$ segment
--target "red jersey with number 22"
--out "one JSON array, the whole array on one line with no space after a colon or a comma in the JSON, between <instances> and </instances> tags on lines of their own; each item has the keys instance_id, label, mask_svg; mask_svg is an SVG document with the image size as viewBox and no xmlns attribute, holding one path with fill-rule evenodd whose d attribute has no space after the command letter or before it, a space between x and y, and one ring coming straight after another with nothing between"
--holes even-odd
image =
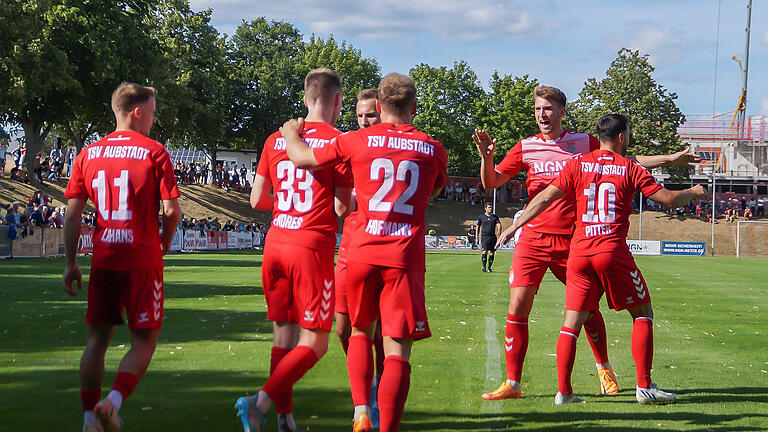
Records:
<instances>
[{"instance_id":1,"label":"red jersey with number 22","mask_svg":"<svg viewBox=\"0 0 768 432\"><path fill-rule=\"evenodd\" d=\"M552 184L569 195L563 198L576 201L576 228L572 239L570 255L589 256L604 252L623 250L629 251L626 241L629 225L629 217L632 212L632 203L635 193L638 189L646 196L650 196L663 188L643 166L616 153L606 150L597 150L568 162L559 175Z\"/></svg>"},{"instance_id":2,"label":"red jersey with number 22","mask_svg":"<svg viewBox=\"0 0 768 432\"><path fill-rule=\"evenodd\" d=\"M343 162L351 166L357 198L358 209L354 215L355 228L350 234L347 260L383 266L419 270L425 270L425 210L434 189L443 187L446 180L447 153L439 142L410 125L395 125L391 123L380 123L373 126L337 137L329 146L314 149L315 158L322 165Z\"/></svg>"},{"instance_id":3,"label":"red jersey with number 22","mask_svg":"<svg viewBox=\"0 0 768 432\"><path fill-rule=\"evenodd\" d=\"M335 233L338 227L334 208L335 186L350 186L344 172L347 168L343 166L325 167L311 171L297 168L287 157L285 140L279 131L271 135L265 143L256 173L269 179L273 188L274 200L272 225L265 240L299 245L315 249L332 249L335 245ZM319 149L328 147L332 139L342 133L325 122L306 122L301 138L310 148Z\"/></svg>"},{"instance_id":4,"label":"red jersey with number 22","mask_svg":"<svg viewBox=\"0 0 768 432\"><path fill-rule=\"evenodd\" d=\"M116 131L84 149L76 157L65 193L67 198L91 199L96 207L97 222L93 236L92 268L118 270L130 270L159 268L163 266L158 216L160 209L160 201L180 197L169 153L161 144L137 132L131 131Z\"/></svg>"},{"instance_id":5,"label":"red jersey with number 22","mask_svg":"<svg viewBox=\"0 0 768 432\"><path fill-rule=\"evenodd\" d=\"M595 138L588 134L565 130L558 139L552 140L546 139L540 134L524 139L517 143L503 160L496 167L497 171L506 175L513 176L523 168L527 171L526 188L531 199L548 186L558 175L567 162L576 156L590 152L599 148L599 141ZM562 235L571 234L573 227L573 221L575 208L573 203L560 198L525 226L536 232Z\"/></svg>"}]
</instances>

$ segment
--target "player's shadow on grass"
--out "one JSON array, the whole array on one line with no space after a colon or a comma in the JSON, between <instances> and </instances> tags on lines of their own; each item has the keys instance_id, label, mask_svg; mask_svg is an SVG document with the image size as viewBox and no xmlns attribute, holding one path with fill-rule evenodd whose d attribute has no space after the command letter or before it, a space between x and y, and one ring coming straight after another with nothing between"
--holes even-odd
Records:
<instances>
[{"instance_id":1,"label":"player's shadow on grass","mask_svg":"<svg viewBox=\"0 0 768 432\"><path fill-rule=\"evenodd\" d=\"M253 260L233 259L206 259L200 256L193 254L182 254L165 261L166 272L185 271L177 267L221 267L222 271L234 267L242 267L247 268L260 269L262 262L261 256L254 255ZM224 253L223 252L214 252L218 255Z\"/></svg>"},{"instance_id":2,"label":"player's shadow on grass","mask_svg":"<svg viewBox=\"0 0 768 432\"><path fill-rule=\"evenodd\" d=\"M246 281L250 285L242 286L227 285L199 284L194 284L183 282L166 282L165 287L165 299L200 298L230 296L242 296L246 295L263 296L263 289L261 285L256 285L256 281ZM256 302L260 305L264 306L264 299L260 297L254 297L252 301Z\"/></svg>"},{"instance_id":3,"label":"player's shadow on grass","mask_svg":"<svg viewBox=\"0 0 768 432\"><path fill-rule=\"evenodd\" d=\"M152 365L133 395L125 403L120 411L128 431L229 431L242 430L233 410L235 400L240 396L252 393L264 384L269 366L268 353L262 352L262 356L246 370L239 371L195 369L194 364L175 370L159 370ZM0 383L4 389L0 394L0 410L3 420L0 424L0 430L77 430L82 421L77 365L70 365L67 369L14 371L0 372ZM347 389L338 388L306 387L299 381L294 390L295 415L300 426L315 431L345 431L351 426L352 403ZM266 432L276 431L275 410L270 410ZM106 372L104 385L105 394L115 374L114 370ZM40 412L40 406L46 407L44 416ZM30 428L30 419L34 419L34 425Z\"/></svg>"},{"instance_id":4,"label":"player's shadow on grass","mask_svg":"<svg viewBox=\"0 0 768 432\"><path fill-rule=\"evenodd\" d=\"M505 414L485 414L475 415L464 413L453 413L415 412L406 410L402 430L411 430L504 431L508 430L521 431L558 431L579 429L606 432L630 431L627 426L614 426L611 422L663 421L666 425L662 428L632 426L631 431L649 431L674 430L676 426L691 425L707 425L703 428L686 430L714 432L727 431L759 431L765 428L744 426L731 426L724 424L746 418L768 418L768 414L705 414L697 412L672 412L655 409L651 412L601 412L579 411L580 406L587 408L589 404L577 406L566 411L567 408L560 410L553 407L552 411L542 411Z\"/></svg>"},{"instance_id":5,"label":"player's shadow on grass","mask_svg":"<svg viewBox=\"0 0 768 432\"><path fill-rule=\"evenodd\" d=\"M747 402L768 403L768 387L734 387L730 388L714 388L692 389L682 389L677 391L681 401L685 403L706 403L729 402Z\"/></svg>"}]
</instances>

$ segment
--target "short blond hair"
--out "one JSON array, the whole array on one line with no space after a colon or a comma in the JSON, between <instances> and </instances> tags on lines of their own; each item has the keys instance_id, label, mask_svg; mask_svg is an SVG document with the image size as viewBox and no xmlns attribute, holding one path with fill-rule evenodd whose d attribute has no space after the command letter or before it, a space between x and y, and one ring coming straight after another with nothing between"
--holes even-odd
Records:
<instances>
[{"instance_id":1,"label":"short blond hair","mask_svg":"<svg viewBox=\"0 0 768 432\"><path fill-rule=\"evenodd\" d=\"M357 99L358 101L371 99L378 99L378 89L374 88L368 88L370 89L365 89L358 92L357 95Z\"/></svg>"},{"instance_id":2,"label":"short blond hair","mask_svg":"<svg viewBox=\"0 0 768 432\"><path fill-rule=\"evenodd\" d=\"M155 97L155 89L152 87L144 86L139 84L127 82L122 82L112 94L111 101L111 105L113 112L131 112L136 106L144 103L150 99Z\"/></svg>"},{"instance_id":3,"label":"short blond hair","mask_svg":"<svg viewBox=\"0 0 768 432\"><path fill-rule=\"evenodd\" d=\"M306 76L304 83L305 96L308 102L313 102L319 98L326 99L342 91L341 76L336 72L327 68L317 68L310 71Z\"/></svg>"},{"instance_id":4,"label":"short blond hair","mask_svg":"<svg viewBox=\"0 0 768 432\"><path fill-rule=\"evenodd\" d=\"M398 73L389 73L380 82L378 89L378 94L381 105L385 110L400 113L410 110L410 109L416 101L416 88L412 80L406 75Z\"/></svg>"},{"instance_id":5,"label":"short blond hair","mask_svg":"<svg viewBox=\"0 0 768 432\"><path fill-rule=\"evenodd\" d=\"M546 86L538 86L534 88L534 98L539 97L546 99L550 102L559 104L560 106L565 107L567 102L567 99L564 93L559 89L554 87Z\"/></svg>"}]
</instances>

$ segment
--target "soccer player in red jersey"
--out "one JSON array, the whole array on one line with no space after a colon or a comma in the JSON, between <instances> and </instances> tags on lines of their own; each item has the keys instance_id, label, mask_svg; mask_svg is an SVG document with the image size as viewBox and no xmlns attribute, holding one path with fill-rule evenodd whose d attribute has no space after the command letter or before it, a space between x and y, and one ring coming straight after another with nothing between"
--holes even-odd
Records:
<instances>
[{"instance_id":1,"label":"soccer player in red jersey","mask_svg":"<svg viewBox=\"0 0 768 432\"><path fill-rule=\"evenodd\" d=\"M287 158L286 141L278 131L267 139L256 171L250 202L254 209L272 210L272 225L265 240L262 268L262 280L268 311L267 317L273 322L274 343L271 354L270 377L256 395L237 399L236 410L245 432L260 431L265 423L265 414L274 401L278 415L278 429L284 432L298 430L292 415L292 386L326 353L333 316L333 261L337 224L335 211L345 214L351 192L345 165L309 171L298 167ZM321 68L310 71L306 77L304 102L308 109L306 125L301 138L313 148L328 147L333 139L341 133L332 126L338 119L341 107L341 76L329 69ZM269 192L274 189L274 198Z\"/></svg>"},{"instance_id":2,"label":"soccer player in red jersey","mask_svg":"<svg viewBox=\"0 0 768 432\"><path fill-rule=\"evenodd\" d=\"M351 329L346 294L346 275L347 249L351 235L350 234L355 228L355 218L348 216L345 220L334 274L335 282L335 329L346 355ZM372 380L370 401L371 413L371 419L374 429L378 429L379 421L379 415L377 397L378 383L384 368L384 352L380 321L376 327L373 339L373 345L375 353L375 369L376 373ZM360 129L380 123L381 117L376 105L378 98L378 92L376 88L358 91L356 108L357 120Z\"/></svg>"},{"instance_id":3,"label":"soccer player in red jersey","mask_svg":"<svg viewBox=\"0 0 768 432\"><path fill-rule=\"evenodd\" d=\"M410 355L413 341L431 336L426 313L424 285L425 267L425 212L429 198L440 192L446 181L447 153L440 143L411 125L412 118L416 111L416 89L410 77L392 72L380 81L378 107L381 113L382 123L337 137L330 145L323 148L310 149L299 140L298 134L305 126L301 119L287 122L281 129L287 140L289 157L300 167L308 169L341 162L351 165L357 197L356 228L351 234L347 267L347 295L352 329L347 356L347 362L355 414L354 431L370 431L369 397L373 368L371 341L377 321L380 316L386 357L378 394L381 431L389 432L398 430L410 383Z\"/></svg>"},{"instance_id":4,"label":"soccer player in red jersey","mask_svg":"<svg viewBox=\"0 0 768 432\"><path fill-rule=\"evenodd\" d=\"M495 391L483 394L483 399L494 400L522 397L521 382L522 368L529 341L528 320L535 296L547 268L561 281L565 283L567 259L574 218L574 205L564 200L558 200L540 217L525 227L516 246L509 277L511 294L505 330L505 357L507 368L507 378ZM590 152L598 148L599 142L588 134L563 130L562 119L565 114L566 98L562 91L553 87L537 87L534 91L535 117L540 133L517 143L499 165L493 166L494 142L485 131L476 131L474 139L481 156L481 177L484 187L489 190L502 185L523 168L527 171L526 187L532 199L557 176L565 163L576 155ZM601 313L597 310L584 325L596 361L602 394L618 395L618 386L608 358L605 326ZM698 158L685 150L671 155L655 156L636 156L638 162L650 168L666 165L686 165Z\"/></svg>"},{"instance_id":5,"label":"soccer player in red jersey","mask_svg":"<svg viewBox=\"0 0 768 432\"><path fill-rule=\"evenodd\" d=\"M633 198L637 190L652 200L671 208L680 207L695 199L707 199L707 193L700 185L681 191L671 191L662 187L644 167L624 156L628 147L630 132L627 118L618 114L611 114L601 118L596 125L600 143L599 149L569 161L555 180L529 203L523 216L501 235L500 242L512 235L519 228L535 220L536 216L561 199L576 203L575 230L571 244L567 268L565 320L557 342L557 357L559 390L555 398L556 405L584 401L573 394L570 380L576 352L576 341L582 326L593 311L597 310L600 299L605 292L610 309L628 310L634 320L631 348L637 371L636 398L640 404L673 402L677 395L657 389L650 376L653 353L653 314L649 291L626 243Z\"/></svg>"},{"instance_id":6,"label":"soccer player in red jersey","mask_svg":"<svg viewBox=\"0 0 768 432\"><path fill-rule=\"evenodd\" d=\"M154 122L155 94L154 88L123 82L112 95L111 104L116 117L116 130L97 142L88 146L76 157L65 193L68 199L64 228L66 260L62 283L67 294L75 296L82 287L81 272L76 261L77 247L81 227L80 218L85 202L90 198L97 210L98 220L93 236L93 254L88 288L86 321L89 325L89 333L80 365L81 399L84 412L84 431L120 431L122 421L117 415L122 403L133 391L149 365L162 326L164 293L162 255L168 251L180 216L178 201L179 194L169 153L162 145L147 137ZM100 400L104 368L104 357L116 325L123 324L123 310L127 310L128 324L131 331L131 348L122 359L112 389L105 399ZM162 234L157 222L161 199L163 205Z\"/></svg>"}]
</instances>

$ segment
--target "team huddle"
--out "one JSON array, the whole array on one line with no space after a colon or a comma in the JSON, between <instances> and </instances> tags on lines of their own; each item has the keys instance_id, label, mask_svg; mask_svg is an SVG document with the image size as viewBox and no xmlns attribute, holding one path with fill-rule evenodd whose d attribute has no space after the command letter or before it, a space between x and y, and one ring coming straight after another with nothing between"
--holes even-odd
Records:
<instances>
[{"instance_id":1,"label":"team huddle","mask_svg":"<svg viewBox=\"0 0 768 432\"><path fill-rule=\"evenodd\" d=\"M429 199L439 193L447 181L447 152L439 142L411 125L417 106L416 87L407 75L388 73L376 89L359 92L357 106L359 130L343 133L333 127L341 113L342 79L336 72L323 68L309 71L303 86L307 118L288 121L265 141L249 201L253 209L272 211L272 226L266 238L261 272L268 317L274 324L269 378L254 394L236 399L235 410L245 432L264 431L269 408L274 404L279 431L300 431L293 416L292 386L326 354L333 321L346 356L353 406L353 431L398 431L410 386L412 342L431 336L425 301L425 213ZM541 133L517 143L498 166L493 163L495 142L485 131L475 131L474 140L481 157L481 181L490 190L503 184L524 168L531 202L510 227L500 233L498 220L485 215L491 229L483 229L483 270L491 271L494 249L516 235L517 241L509 276L511 294L504 341L508 376L497 390L481 395L486 401L522 397L521 374L528 343L528 319L538 287L548 267L566 286L566 315L557 343L558 390L555 404L582 402L569 385L578 336L583 325L595 355L602 394L618 394L618 385L608 360L606 330L597 304L605 292L610 308L629 311L634 320L631 348L637 371L636 399L642 404L672 402L676 395L659 389L650 379L653 350L653 313L648 289L625 243L635 191L672 208L706 195L701 186L673 193L658 184L645 168L667 165L686 165L697 158L684 151L672 155L625 157L630 135L627 117L615 114L602 117L596 126L599 141L588 134L563 130L566 96L554 87L537 87L534 95L536 120ZM92 200L99 213L88 293L88 337L80 368L84 431L118 431L123 427L118 412L147 369L162 325L163 290L162 255L169 250L173 229L159 230L157 214L162 200L162 228L178 226L178 192L168 151L147 136L154 121L154 89L124 82L113 94L112 105L117 121L116 131L79 153L67 191L65 291L76 296L81 278L75 255L80 224L68 216L79 215L87 199ZM101 400L105 353L116 326L126 310L132 346L121 362L112 390ZM342 240L334 267L337 217L344 218ZM127 146L124 157L114 151Z\"/></svg>"}]
</instances>

